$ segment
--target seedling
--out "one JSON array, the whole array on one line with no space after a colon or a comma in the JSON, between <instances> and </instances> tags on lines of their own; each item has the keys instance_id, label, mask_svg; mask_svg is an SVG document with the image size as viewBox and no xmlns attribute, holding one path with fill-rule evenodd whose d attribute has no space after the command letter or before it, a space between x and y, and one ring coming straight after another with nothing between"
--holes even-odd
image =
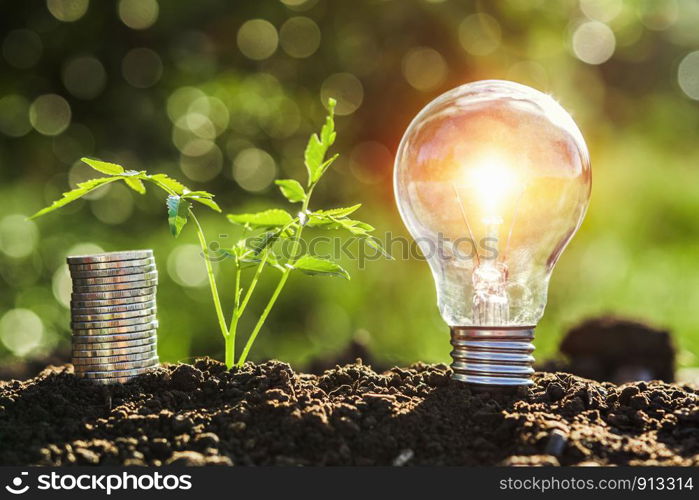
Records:
<instances>
[{"instance_id":1,"label":"seedling","mask_svg":"<svg viewBox=\"0 0 699 500\"><path fill-rule=\"evenodd\" d=\"M362 205L324 210L310 211L310 202L314 189L338 155L328 156L328 151L336 139L333 115L335 100L328 101L329 113L319 134L311 135L305 150L304 159L308 177L305 187L295 179L283 179L274 181L290 204L301 203L300 209L295 213L275 208L256 213L230 214L226 216L230 222L244 229L242 237L230 248L221 249L233 264L234 278L234 302L229 322L224 313L204 231L194 212L197 203L221 214L221 209L210 192L191 190L178 181L164 174L149 174L145 171L128 170L117 164L86 158L81 160L105 176L80 183L75 190L64 193L62 198L31 216L36 218L62 207L105 185L121 180L130 188L140 194L146 194L146 184L155 185L167 194L166 204L170 231L174 237L178 237L189 220L193 222L201 249L205 256L204 260L218 324L225 343L225 361L228 368L244 364L258 335L293 271L298 271L310 275L320 275L350 278L349 273L336 262L313 255L299 253L305 227L329 230L343 230L360 239L383 255L390 258L377 239L371 236L373 226L349 217ZM235 345L239 321L250 302L262 274L270 268L280 272L278 282L248 337L242 352L236 361ZM284 240L290 241L291 249L287 257L275 250L275 244ZM247 285L243 284L243 271L246 267L255 269Z\"/></svg>"}]
</instances>

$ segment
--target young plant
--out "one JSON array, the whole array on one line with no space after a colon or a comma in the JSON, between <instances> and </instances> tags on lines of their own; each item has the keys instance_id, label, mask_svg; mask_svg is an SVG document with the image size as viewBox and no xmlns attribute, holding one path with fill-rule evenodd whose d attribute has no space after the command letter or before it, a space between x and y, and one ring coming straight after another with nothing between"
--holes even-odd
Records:
<instances>
[{"instance_id":1,"label":"young plant","mask_svg":"<svg viewBox=\"0 0 699 500\"><path fill-rule=\"evenodd\" d=\"M283 196L292 204L300 204L300 209L291 212L275 208L256 213L227 214L228 221L244 229L243 236L230 248L220 249L233 264L234 280L234 301L228 322L222 305L205 235L193 209L198 203L220 213L221 209L213 199L213 195L205 191L192 191L178 181L163 174L149 174L144 171L127 170L116 164L85 158L81 160L105 176L78 184L77 188L64 194L62 198L31 216L35 218L58 209L100 187L121 180L139 194L145 194L148 182L167 193L166 202L170 232L177 238L189 220L193 221L204 259L218 325L225 342L225 361L228 368L244 364L257 337L290 276L295 270L310 275L334 276L349 279L349 273L335 262L313 255L300 253L302 237L305 227L329 230L343 230L360 239L386 257L390 258L377 240L371 236L373 226L349 217L362 205L324 210L310 210L310 201L315 187L339 155L326 156L336 137L333 115L335 100L328 101L329 112L319 134L312 134L303 155L308 177L305 187L295 179L284 179L275 181ZM268 268L280 272L277 284L248 336L242 352L236 361L235 345L239 321L251 300L261 276ZM276 248L280 242L290 242L289 255L282 255ZM243 282L243 271L247 268L255 268L246 286Z\"/></svg>"}]
</instances>

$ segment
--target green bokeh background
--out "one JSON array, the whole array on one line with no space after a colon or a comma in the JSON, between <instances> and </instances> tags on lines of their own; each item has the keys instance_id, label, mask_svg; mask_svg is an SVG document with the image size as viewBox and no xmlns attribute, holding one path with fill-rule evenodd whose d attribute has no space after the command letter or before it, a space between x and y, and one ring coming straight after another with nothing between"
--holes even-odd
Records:
<instances>
[{"instance_id":1,"label":"green bokeh background","mask_svg":"<svg viewBox=\"0 0 699 500\"><path fill-rule=\"evenodd\" d=\"M688 0L492 1L365 0L361 1L293 0L256 2L121 0L3 2L0 8L0 359L37 358L69 344L68 280L64 262L68 253L153 247L159 268L159 348L162 361L183 361L205 354L222 358L223 347L191 227L176 241L168 233L162 196L153 192L141 197L117 185L33 223L24 219L91 174L77 159L86 155L180 178L194 188L210 190L227 213L283 205L271 176L303 178L302 152L309 133L318 127L325 113L322 103L331 94L338 99L336 151L342 155L315 194L315 208L362 203L358 217L395 236L407 236L394 205L391 180L393 154L410 119L435 96L459 84L479 79L508 78L551 93L573 114L587 140L593 163L593 192L588 216L554 272L546 314L538 329L538 358L552 355L564 330L586 317L610 312L650 321L675 332L682 366L699 365L699 220L699 2ZM354 338L366 343L377 361L389 363L448 361L448 332L437 311L432 280L426 263L418 259L367 262L364 269L345 257L352 281L294 275L253 350L252 360L275 357L303 367L312 359L333 357ZM225 244L236 231L219 216L199 210L209 238ZM265 280L240 329L248 332L276 280L273 274ZM231 266L224 262L216 265L225 304L231 304Z\"/></svg>"}]
</instances>

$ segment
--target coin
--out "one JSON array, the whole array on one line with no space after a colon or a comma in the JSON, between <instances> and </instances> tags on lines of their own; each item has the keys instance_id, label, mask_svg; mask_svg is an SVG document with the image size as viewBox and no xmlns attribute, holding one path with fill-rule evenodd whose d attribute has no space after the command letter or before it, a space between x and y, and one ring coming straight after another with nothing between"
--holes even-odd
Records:
<instances>
[{"instance_id":1,"label":"coin","mask_svg":"<svg viewBox=\"0 0 699 500\"><path fill-rule=\"evenodd\" d=\"M105 380L110 379L119 379L124 378L128 381L128 377L132 377L147 373L149 371L153 368L158 366L159 362L158 358L153 358L155 359L154 363L150 366L128 370L97 371L92 371L76 372L76 374L85 378Z\"/></svg>"},{"instance_id":2,"label":"coin","mask_svg":"<svg viewBox=\"0 0 699 500\"><path fill-rule=\"evenodd\" d=\"M145 288L131 288L124 290L94 290L93 287L82 287L85 288L90 288L89 290L79 291L73 288L73 292L70 298L76 301L99 300L106 300L121 299L137 297L141 297L144 295L151 295L155 293L155 286L158 283L152 283Z\"/></svg>"},{"instance_id":3,"label":"coin","mask_svg":"<svg viewBox=\"0 0 699 500\"><path fill-rule=\"evenodd\" d=\"M94 278L104 278L120 276L124 276L147 273L156 271L156 267L153 263L147 266L125 267L100 270L79 271L71 269L70 274L71 278L77 279Z\"/></svg>"},{"instance_id":4,"label":"coin","mask_svg":"<svg viewBox=\"0 0 699 500\"><path fill-rule=\"evenodd\" d=\"M151 272L125 275L89 278L77 278L73 277L72 281L74 285L80 286L103 285L107 285L127 283L157 279L158 274L156 270Z\"/></svg>"},{"instance_id":5,"label":"coin","mask_svg":"<svg viewBox=\"0 0 699 500\"><path fill-rule=\"evenodd\" d=\"M120 355L97 357L76 357L72 358L72 363L75 365L97 365L115 363L139 361L152 358L156 354L155 350L151 350L140 353Z\"/></svg>"},{"instance_id":6,"label":"coin","mask_svg":"<svg viewBox=\"0 0 699 500\"><path fill-rule=\"evenodd\" d=\"M84 264L68 264L71 272L76 271L76 272L110 270L116 270L121 268L142 267L156 264L154 258L150 257L145 259L129 260Z\"/></svg>"},{"instance_id":7,"label":"coin","mask_svg":"<svg viewBox=\"0 0 699 500\"><path fill-rule=\"evenodd\" d=\"M144 316L156 313L156 307L151 307L151 308L132 311L120 312L106 312L94 314L75 314L77 310L72 310L71 319L75 322L105 321L126 319Z\"/></svg>"},{"instance_id":8,"label":"coin","mask_svg":"<svg viewBox=\"0 0 699 500\"><path fill-rule=\"evenodd\" d=\"M72 353L72 358L89 357L114 356L147 352L155 349L155 343L147 344L118 348L111 348L99 349L93 348L80 350L73 348Z\"/></svg>"},{"instance_id":9,"label":"coin","mask_svg":"<svg viewBox=\"0 0 699 500\"><path fill-rule=\"evenodd\" d=\"M122 334L138 332L149 330L157 329L158 325L158 320L151 321L153 322L134 325L106 328L93 328L81 329L73 328L73 335L80 336L109 335L114 334Z\"/></svg>"},{"instance_id":10,"label":"coin","mask_svg":"<svg viewBox=\"0 0 699 500\"><path fill-rule=\"evenodd\" d=\"M143 372L133 375L124 377L102 378L96 378L86 379L90 382L97 385L113 385L117 383L125 384L133 380L136 376L144 374L149 372L153 368L146 368Z\"/></svg>"},{"instance_id":11,"label":"coin","mask_svg":"<svg viewBox=\"0 0 699 500\"><path fill-rule=\"evenodd\" d=\"M124 349L150 345L154 345L157 341L156 337L154 334L153 336L146 338L122 341L112 341L101 343L73 343L72 348L74 352L84 351L103 350Z\"/></svg>"},{"instance_id":12,"label":"coin","mask_svg":"<svg viewBox=\"0 0 699 500\"><path fill-rule=\"evenodd\" d=\"M123 341L135 341L155 339L156 337L156 330L146 330L146 331L122 334L82 336L73 335L71 339L74 345L85 343L86 344L96 344ZM92 347L87 347L85 349L89 349Z\"/></svg>"},{"instance_id":13,"label":"coin","mask_svg":"<svg viewBox=\"0 0 699 500\"><path fill-rule=\"evenodd\" d=\"M136 304L155 300L155 288L151 288L149 292L148 289L135 289L121 292L141 292L144 290L149 293L145 293L140 295L106 298L98 298L106 294L103 293L83 294L72 294L71 307L80 308L103 307Z\"/></svg>"},{"instance_id":14,"label":"coin","mask_svg":"<svg viewBox=\"0 0 699 500\"><path fill-rule=\"evenodd\" d=\"M131 318L100 321L79 321L71 323L71 327L76 330L102 329L113 328L137 325L145 323L150 323L156 319L155 314L151 313L149 315Z\"/></svg>"},{"instance_id":15,"label":"coin","mask_svg":"<svg viewBox=\"0 0 699 500\"><path fill-rule=\"evenodd\" d=\"M106 363L97 367L93 365L74 365L75 373L90 378L105 378L123 376L131 374L137 369L153 367L159 363L159 358L155 356L148 359L139 361L119 363Z\"/></svg>"},{"instance_id":16,"label":"coin","mask_svg":"<svg viewBox=\"0 0 699 500\"><path fill-rule=\"evenodd\" d=\"M97 292L102 293L111 293L129 290L132 289L139 289L156 286L158 282L157 277L153 279L124 283L105 284L87 285L83 286L77 285L73 285L73 293L84 294Z\"/></svg>"},{"instance_id":17,"label":"coin","mask_svg":"<svg viewBox=\"0 0 699 500\"><path fill-rule=\"evenodd\" d=\"M151 258L153 257L153 251L149 249L147 250L117 251L91 255L73 256L68 256L67 259L68 264L86 264L112 262L116 261L137 260Z\"/></svg>"},{"instance_id":18,"label":"coin","mask_svg":"<svg viewBox=\"0 0 699 500\"><path fill-rule=\"evenodd\" d=\"M147 309L156 308L156 300L152 300L147 302L139 302L131 304L115 305L107 305L100 307L85 307L87 308L77 307L71 302L71 313L73 316L92 315L97 315L118 313L147 310Z\"/></svg>"}]
</instances>

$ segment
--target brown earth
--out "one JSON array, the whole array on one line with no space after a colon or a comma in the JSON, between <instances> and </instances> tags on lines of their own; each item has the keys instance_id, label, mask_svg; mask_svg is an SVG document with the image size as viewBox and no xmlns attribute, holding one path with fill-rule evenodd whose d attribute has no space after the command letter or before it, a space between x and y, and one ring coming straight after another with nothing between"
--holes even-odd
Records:
<instances>
[{"instance_id":1,"label":"brown earth","mask_svg":"<svg viewBox=\"0 0 699 500\"><path fill-rule=\"evenodd\" d=\"M113 464L334 465L417 465L562 464L699 465L699 391L693 387L654 382L638 382L621 386L594 382L563 373L537 374L534 386L515 395L472 393L466 385L451 381L447 366L420 364L379 374L359 363L335 368L320 375L295 374L287 364L274 361L227 371L221 363L203 358L193 364L168 365L128 383L107 389L75 377L71 366L49 367L35 378L25 381L0 382L0 464L25 465Z\"/></svg>"}]
</instances>

